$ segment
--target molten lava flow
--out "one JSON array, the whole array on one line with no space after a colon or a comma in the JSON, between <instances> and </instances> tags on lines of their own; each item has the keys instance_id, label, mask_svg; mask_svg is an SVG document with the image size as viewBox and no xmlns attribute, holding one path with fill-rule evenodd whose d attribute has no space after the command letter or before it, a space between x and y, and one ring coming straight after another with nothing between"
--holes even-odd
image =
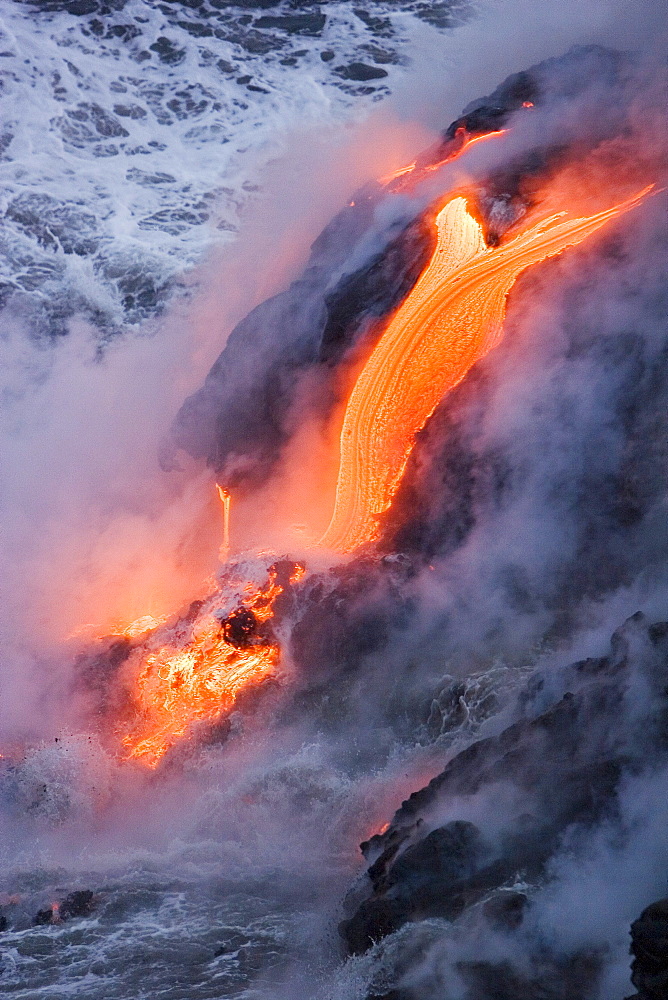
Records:
<instances>
[{"instance_id":1,"label":"molten lava flow","mask_svg":"<svg viewBox=\"0 0 668 1000\"><path fill-rule=\"evenodd\" d=\"M453 137L427 151L410 164L396 170L390 174L379 179L379 183L386 187L394 193L415 187L426 175L439 169L447 163L455 159L465 152L471 145L502 136L507 133L508 129L499 129L487 133L475 134L469 133L465 127L459 127Z\"/></svg>"},{"instance_id":2,"label":"molten lava flow","mask_svg":"<svg viewBox=\"0 0 668 1000\"><path fill-rule=\"evenodd\" d=\"M168 620L168 615L156 616L146 614L129 623L116 621L109 625L88 623L69 633L65 639L71 639L96 633L99 638L106 638L116 636L128 639L134 639L150 631L154 630Z\"/></svg>"},{"instance_id":3,"label":"molten lava flow","mask_svg":"<svg viewBox=\"0 0 668 1000\"><path fill-rule=\"evenodd\" d=\"M411 163L398 169L383 177L378 179L378 184L387 185L394 180L412 172L416 166L416 160Z\"/></svg>"},{"instance_id":4,"label":"molten lava flow","mask_svg":"<svg viewBox=\"0 0 668 1000\"><path fill-rule=\"evenodd\" d=\"M422 428L446 392L460 382L474 363L493 347L499 339L507 295L522 270L585 240L611 219L639 204L650 188L592 217L563 220L564 212L543 219L502 246L487 248L479 223L468 212L464 197L453 197L436 216L437 245L432 258L409 296L398 310L358 378L348 402L340 440L341 458L333 518L320 544L334 550L347 552L377 537L378 517L389 506L413 447L415 434Z\"/></svg>"},{"instance_id":5,"label":"molten lava flow","mask_svg":"<svg viewBox=\"0 0 668 1000\"><path fill-rule=\"evenodd\" d=\"M167 620L167 616L155 617L151 615L145 615L125 626L118 624L114 626L113 634L120 635L128 639L136 638L150 631L153 631Z\"/></svg>"},{"instance_id":6,"label":"molten lava flow","mask_svg":"<svg viewBox=\"0 0 668 1000\"><path fill-rule=\"evenodd\" d=\"M229 556L230 550L230 517L231 497L228 491L218 484L216 484L219 497L223 507L223 540L219 552L219 557L221 562L226 562Z\"/></svg>"},{"instance_id":7,"label":"molten lava flow","mask_svg":"<svg viewBox=\"0 0 668 1000\"><path fill-rule=\"evenodd\" d=\"M195 722L213 722L232 707L241 690L259 683L276 671L280 652L270 624L276 599L284 591L286 583L295 583L306 572L301 564L279 564L270 569L267 586L258 589L249 584L239 607L222 622L206 605L193 623L173 627L166 642L155 636L136 652L129 666L131 672L136 673L134 694L136 717L131 730L122 739L128 759L135 759L151 768L156 767L169 748L186 735Z\"/></svg>"},{"instance_id":8,"label":"molten lava flow","mask_svg":"<svg viewBox=\"0 0 668 1000\"><path fill-rule=\"evenodd\" d=\"M208 720L212 722L232 706L240 690L249 684L261 681L274 671L278 661L278 646L272 645L242 650L226 642L217 619L212 619L193 631L188 643L182 648L169 644L147 654L138 681L137 700L146 723L122 739L129 758L135 758L150 767L155 767L168 749L184 735L194 722Z\"/></svg>"}]
</instances>

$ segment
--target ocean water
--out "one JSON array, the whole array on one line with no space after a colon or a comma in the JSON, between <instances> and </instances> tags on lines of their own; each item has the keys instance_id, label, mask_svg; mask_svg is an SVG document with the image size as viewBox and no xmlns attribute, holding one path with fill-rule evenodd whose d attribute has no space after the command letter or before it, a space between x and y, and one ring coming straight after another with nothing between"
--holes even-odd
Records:
<instances>
[{"instance_id":1,"label":"ocean water","mask_svg":"<svg viewBox=\"0 0 668 1000\"><path fill-rule=\"evenodd\" d=\"M471 739L489 719L501 713L526 672L499 663L463 682L439 675L437 700L425 696L408 732L400 717L379 729L346 711L332 728L324 721L329 713L291 702L289 654L281 666L281 687L267 690L255 704L234 712L220 739L208 732L206 741L177 744L158 771L120 761L113 720L101 713L99 731L60 729L56 735L19 748L5 744L0 764L0 837L1 845L0 910L9 924L0 934L0 972L3 995L15 997L165 998L191 1000L364 997L374 958L346 961L336 927L365 864L357 845L381 828L401 800L440 770L451 751ZM220 592L206 606L210 613L224 615L237 605L242 580L263 580L269 559L250 555L227 568ZM81 889L95 893L91 915L36 926L36 914ZM92 680L82 660L73 680L83 690ZM285 624L278 629L285 652L289 647ZM160 635L170 637L169 621Z\"/></svg>"},{"instance_id":2,"label":"ocean water","mask_svg":"<svg viewBox=\"0 0 668 1000\"><path fill-rule=\"evenodd\" d=\"M213 246L227 244L238 230L241 212L255 191L262 166L282 151L291 127L342 123L368 114L369 106L383 100L410 63L412 33L417 29L448 30L467 15L465 3L376 2L369 4L268 2L150 2L135 0L26 3L10 0L0 10L0 159L1 195L0 304L11 300L45 336L62 333L69 315L83 314L104 332L139 323L162 309L177 288L181 276Z\"/></svg>"}]
</instances>

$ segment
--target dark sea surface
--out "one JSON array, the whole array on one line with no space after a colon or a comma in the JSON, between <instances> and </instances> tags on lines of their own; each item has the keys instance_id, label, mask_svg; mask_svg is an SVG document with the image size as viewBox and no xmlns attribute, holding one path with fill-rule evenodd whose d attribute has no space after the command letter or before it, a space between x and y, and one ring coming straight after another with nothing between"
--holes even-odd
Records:
<instances>
[{"instance_id":1,"label":"dark sea surface","mask_svg":"<svg viewBox=\"0 0 668 1000\"><path fill-rule=\"evenodd\" d=\"M412 33L426 26L446 31L463 19L468 6L461 2L290 3L286 0L237 3L66 0L32 3L7 0L0 15L0 169L2 176L0 305L14 299L44 334L57 335L75 311L107 330L140 322L163 308L184 270L198 261L203 251L230 241L239 228L239 213L256 188L258 170L280 151L286 135L295 126L341 124L386 97L409 63Z\"/></svg>"}]
</instances>

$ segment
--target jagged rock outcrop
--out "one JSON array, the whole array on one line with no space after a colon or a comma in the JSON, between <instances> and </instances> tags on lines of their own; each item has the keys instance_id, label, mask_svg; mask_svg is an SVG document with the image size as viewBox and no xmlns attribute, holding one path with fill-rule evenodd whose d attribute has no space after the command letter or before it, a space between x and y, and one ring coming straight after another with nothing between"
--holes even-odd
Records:
<instances>
[{"instance_id":1,"label":"jagged rock outcrop","mask_svg":"<svg viewBox=\"0 0 668 1000\"><path fill-rule=\"evenodd\" d=\"M664 1000L668 993L668 898L664 898L648 906L631 926L631 951L633 956L631 980L638 992L627 1000Z\"/></svg>"},{"instance_id":2,"label":"jagged rock outcrop","mask_svg":"<svg viewBox=\"0 0 668 1000\"><path fill-rule=\"evenodd\" d=\"M50 906L38 911L34 918L34 925L47 925L72 919L89 917L94 911L96 904L95 894L90 890L76 890L69 894L59 903L55 903Z\"/></svg>"},{"instance_id":3,"label":"jagged rock outcrop","mask_svg":"<svg viewBox=\"0 0 668 1000\"><path fill-rule=\"evenodd\" d=\"M437 917L453 921L473 905L483 901L485 917L511 929L521 924L527 894L499 895L520 880L529 885L545 879L548 862L556 855L566 834L591 828L605 818L614 823L618 806L616 796L623 775L640 771L666 753L665 724L668 713L668 626L662 623L652 625L638 612L613 634L609 655L577 662L554 675L535 674L518 700L518 719L503 731L474 743L456 755L437 777L402 803L388 830L361 845L369 864L369 893L341 924L341 932L351 953L360 953L407 923ZM642 925L637 931L638 947L655 932ZM487 992L480 986L476 997L513 994ZM474 978L489 974L478 968Z\"/></svg>"}]
</instances>

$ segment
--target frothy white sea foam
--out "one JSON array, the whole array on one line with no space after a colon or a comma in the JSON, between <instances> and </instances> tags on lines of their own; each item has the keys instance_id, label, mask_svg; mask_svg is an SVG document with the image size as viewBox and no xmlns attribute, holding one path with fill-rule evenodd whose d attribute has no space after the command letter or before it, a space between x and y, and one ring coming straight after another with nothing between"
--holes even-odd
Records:
<instances>
[{"instance_id":1,"label":"frothy white sea foam","mask_svg":"<svg viewBox=\"0 0 668 1000\"><path fill-rule=\"evenodd\" d=\"M374 17L355 12L348 3L301 5L301 12L279 5L257 10L245 5L118 2L101 14L92 3L34 5L6 3L0 16L1 132L0 139L3 245L0 268L0 300L14 293L34 312L47 305L49 332L78 307L99 325L136 322L162 307L178 274L198 261L206 249L230 242L267 161L283 152L294 127L326 129L368 114L369 106L389 94L389 84L402 76L411 53L412 3L374 3Z\"/></svg>"}]
</instances>

